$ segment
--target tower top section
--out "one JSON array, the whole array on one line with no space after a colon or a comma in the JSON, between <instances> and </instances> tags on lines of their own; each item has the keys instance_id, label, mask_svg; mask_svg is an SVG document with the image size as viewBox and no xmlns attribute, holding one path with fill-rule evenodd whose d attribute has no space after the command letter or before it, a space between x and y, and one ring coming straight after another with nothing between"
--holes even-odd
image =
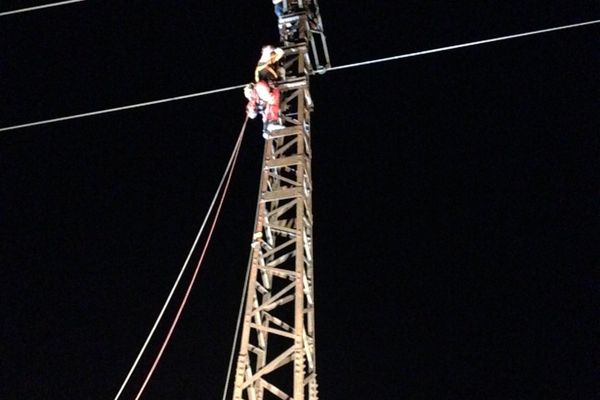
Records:
<instances>
[{"instance_id":1,"label":"tower top section","mask_svg":"<svg viewBox=\"0 0 600 400\"><path fill-rule=\"evenodd\" d=\"M325 73L330 66L330 60L320 12L317 0L274 0L275 13L278 18L278 24L281 44L284 48L294 46L305 45L310 49L307 53L306 67L309 74L317 73L321 74Z\"/></svg>"}]
</instances>

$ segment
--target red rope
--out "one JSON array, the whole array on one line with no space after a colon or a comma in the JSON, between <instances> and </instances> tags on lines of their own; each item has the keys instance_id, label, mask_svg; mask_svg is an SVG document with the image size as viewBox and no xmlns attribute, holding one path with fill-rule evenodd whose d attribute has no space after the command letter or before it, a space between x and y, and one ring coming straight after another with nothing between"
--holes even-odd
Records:
<instances>
[{"instance_id":1,"label":"red rope","mask_svg":"<svg viewBox=\"0 0 600 400\"><path fill-rule=\"evenodd\" d=\"M232 167L229 171L225 186L216 211L215 216L202 251L200 258L182 301L165 339L157 356L148 374L134 400L139 400L146 386L154 372L159 362L177 324L183 311L196 278L198 274L209 244L221 210L225 196L227 192L239 151L239 149L248 118L245 119L235 151Z\"/></svg>"}]
</instances>

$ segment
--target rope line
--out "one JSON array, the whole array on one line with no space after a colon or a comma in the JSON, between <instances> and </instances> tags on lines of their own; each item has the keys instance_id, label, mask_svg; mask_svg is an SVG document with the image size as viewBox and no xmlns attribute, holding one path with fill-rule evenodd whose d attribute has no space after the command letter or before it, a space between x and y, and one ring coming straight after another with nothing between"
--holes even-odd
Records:
<instances>
[{"instance_id":1,"label":"rope line","mask_svg":"<svg viewBox=\"0 0 600 400\"><path fill-rule=\"evenodd\" d=\"M600 23L600 20L594 20L585 22L546 29L511 35L450 46L415 52L384 58L331 67L326 71L333 71L395 60L456 49L527 36L556 31ZM243 88L246 84L241 84L234 86L201 92L140 103L119 107L51 119L0 128L0 132L2 132L51 123L87 117L130 109L137 108L186 99Z\"/></svg>"},{"instance_id":2,"label":"rope line","mask_svg":"<svg viewBox=\"0 0 600 400\"><path fill-rule=\"evenodd\" d=\"M246 116L232 155L230 166L226 172L227 180L224 188L212 223L200 257L192 277L189 283L184 297L174 318L170 328L157 356L142 385L134 400L139 400L146 386L154 372L160 360L178 322L189 297L190 293L198 274L203 261L215 227L218 220L223 203L226 196L229 185L237 159L248 119Z\"/></svg>"},{"instance_id":3,"label":"rope line","mask_svg":"<svg viewBox=\"0 0 600 400\"><path fill-rule=\"evenodd\" d=\"M237 344L237 340L239 337L239 332L244 311L244 307L248 288L248 282L252 263L253 249L249 253L249 254L242 293L241 297L236 326L233 338L232 348L230 356L223 393L222 400L226 400L232 373L234 360ZM257 219L258 221L261 194L260 189L258 192L256 205L258 205L255 212L255 217L254 226L256 226Z\"/></svg>"},{"instance_id":4,"label":"rope line","mask_svg":"<svg viewBox=\"0 0 600 400\"><path fill-rule=\"evenodd\" d=\"M373 60L349 64L340 66L331 67L326 71L331 71L338 70L383 62L429 54L473 46L494 42L511 39L528 36L571 28L580 27L586 25L596 24L600 22L600 20L595 20L574 24L539 30L523 33L510 35L489 39L482 40L455 45L442 47L428 50L410 53Z\"/></svg>"},{"instance_id":5,"label":"rope line","mask_svg":"<svg viewBox=\"0 0 600 400\"><path fill-rule=\"evenodd\" d=\"M247 265L242 293L235 330L233 338L232 349L230 356L223 393L222 400L226 400L230 381L237 344L237 340L239 336L239 332L243 315L244 305L247 293L248 285L248 280L250 272L252 259L252 251L250 251L249 259ZM260 191L259 194L260 197Z\"/></svg>"},{"instance_id":6,"label":"rope line","mask_svg":"<svg viewBox=\"0 0 600 400\"><path fill-rule=\"evenodd\" d=\"M227 177L227 185L224 191L225 193L231 177L231 172L236 161L240 146L247 123L248 118L246 117L232 154L229 160L216 192L209 207L208 211L194 241L185 261L167 298L150 332L127 375L114 399L118 400L132 375L156 330L157 327L161 321L165 312L182 277L195 250L199 240L203 232L209 217L211 214L220 192ZM157 364L175 325L172 325L171 329L160 353L155 362ZM212 233L212 228L203 251L202 256L203 257ZM145 386L150 377L155 367L154 365L152 370L144 383ZM199 268L202 258L201 259L194 274L194 279ZM223 198L222 197L219 206L219 211L221 206ZM138 395L139 396L143 390L143 386ZM177 319L178 319L180 312L177 313Z\"/></svg>"},{"instance_id":7,"label":"rope line","mask_svg":"<svg viewBox=\"0 0 600 400\"><path fill-rule=\"evenodd\" d=\"M0 13L0 17L3 16L11 15L21 13L47 8L65 5L73 3L76 3L86 1L84 0L71 0L67 1L64 1L53 3L25 8L2 12Z\"/></svg>"}]
</instances>

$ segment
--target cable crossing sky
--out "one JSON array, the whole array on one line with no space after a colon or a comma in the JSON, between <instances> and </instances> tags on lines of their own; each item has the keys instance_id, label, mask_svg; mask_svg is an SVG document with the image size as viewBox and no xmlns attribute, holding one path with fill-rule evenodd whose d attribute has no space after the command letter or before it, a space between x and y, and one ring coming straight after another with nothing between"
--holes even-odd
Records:
<instances>
[{"instance_id":1,"label":"cable crossing sky","mask_svg":"<svg viewBox=\"0 0 600 400\"><path fill-rule=\"evenodd\" d=\"M510 35L489 39L438 48L400 55L378 59L332 67L327 70L331 71L384 62L413 57L429 54L452 50L462 48L480 45L499 41L512 39L555 31L579 27L599 23L599 20L585 22L539 30L523 33Z\"/></svg>"},{"instance_id":2,"label":"cable crossing sky","mask_svg":"<svg viewBox=\"0 0 600 400\"><path fill-rule=\"evenodd\" d=\"M67 0L69 1L64 1L53 3L25 8L8 11L0 12L0 17L3 16L12 15L41 9L59 6L75 3L82 2L86 0Z\"/></svg>"},{"instance_id":3,"label":"cable crossing sky","mask_svg":"<svg viewBox=\"0 0 600 400\"><path fill-rule=\"evenodd\" d=\"M453 50L461 48L469 47L534 35L586 26L600 23L600 20L593 20L584 22L539 30L482 40L432 49L417 52L413 52L394 56L337 66L330 67L327 71L332 71L357 67L372 64L384 62ZM67 116L0 128L0 132L8 131L40 125L109 113L159 104L176 101L244 88L245 84L241 84L233 86L162 99L107 109ZM63 3L70 3L75 1L68 1ZM54 5L59 5L60 3L54 3ZM51 5L38 7L47 7ZM85 1L83 0L74 0L77 1ZM5 15L3 12L0 16Z\"/></svg>"}]
</instances>

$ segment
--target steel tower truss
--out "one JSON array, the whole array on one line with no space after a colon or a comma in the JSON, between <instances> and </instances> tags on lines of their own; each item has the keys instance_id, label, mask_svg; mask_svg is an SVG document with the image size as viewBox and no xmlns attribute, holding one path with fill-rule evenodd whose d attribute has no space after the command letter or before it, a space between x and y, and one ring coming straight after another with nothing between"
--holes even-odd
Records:
<instances>
[{"instance_id":1,"label":"steel tower truss","mask_svg":"<svg viewBox=\"0 0 600 400\"><path fill-rule=\"evenodd\" d=\"M284 4L284 16L279 19L281 45L284 51L282 62L287 74L280 83L282 119L285 127L268 135L265 141L260 190L252 247L252 254L239 352L235 376L233 399L264 400L273 399L318 400L316 374L313 263L313 227L311 161L312 157L310 115L313 107L309 89L310 74L325 72L329 64L328 53L316 0L286 0Z\"/></svg>"}]
</instances>

